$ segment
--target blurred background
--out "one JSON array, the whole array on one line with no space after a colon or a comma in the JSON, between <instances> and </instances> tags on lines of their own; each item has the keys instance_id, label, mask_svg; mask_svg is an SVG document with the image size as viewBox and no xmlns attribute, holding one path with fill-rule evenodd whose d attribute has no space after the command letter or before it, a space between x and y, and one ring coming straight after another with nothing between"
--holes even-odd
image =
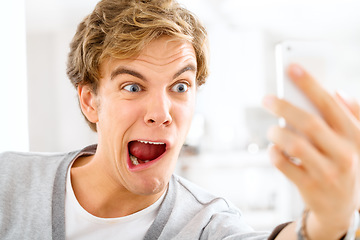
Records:
<instances>
[{"instance_id":1,"label":"blurred background","mask_svg":"<svg viewBox=\"0 0 360 240\"><path fill-rule=\"evenodd\" d=\"M200 89L193 124L179 161L177 173L193 181L212 192L226 197L242 209L247 221L257 230L269 230L278 224L298 217L303 207L295 188L270 164L266 151L267 147L266 130L269 126L277 123L277 119L262 109L261 100L265 94L276 94L275 45L283 41L294 40L331 42L335 47L332 53L334 67L329 78L333 88L339 89L359 100L360 76L360 1L336 0L179 0L188 8L197 14L208 29L211 55L210 68L211 73L207 83ZM76 94L65 73L69 44L78 24L93 8L97 0L28 0L24 1L2 1L3 14L0 18L3 23L0 42L4 56L0 59L2 93L0 97L1 116L0 121L0 151L8 150L58 152L75 150L96 142L96 135L90 131L79 110Z\"/></svg>"}]
</instances>

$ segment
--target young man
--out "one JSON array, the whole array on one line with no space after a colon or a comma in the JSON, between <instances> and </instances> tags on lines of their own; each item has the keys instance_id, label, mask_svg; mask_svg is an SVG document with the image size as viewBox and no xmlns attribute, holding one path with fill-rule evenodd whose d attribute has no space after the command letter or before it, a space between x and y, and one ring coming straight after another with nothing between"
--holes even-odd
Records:
<instances>
[{"instance_id":1,"label":"young man","mask_svg":"<svg viewBox=\"0 0 360 240\"><path fill-rule=\"evenodd\" d=\"M189 128L194 109L197 87L204 83L208 73L207 60L207 40L206 31L194 15L172 0L103 0L96 6L95 10L81 22L71 44L68 65L68 75L78 92L81 109L91 128L98 132L98 144L71 153L50 155L26 153L5 153L0 156L2 167L0 171L0 235L2 239L224 239L268 239L268 233L254 232L245 222L239 211L223 198L213 196L173 173L177 158ZM264 102L271 112L286 118L301 134L294 133L284 129L274 128L269 135L275 144L271 152L275 165L297 185L310 211L299 221L302 225L296 234L294 223L280 227L270 238L283 239L294 239L298 236L309 239L340 239L352 224L352 216L359 203L358 155L360 147L355 144L360 135L359 123L343 104L328 95L297 65L290 68L290 75L315 103L324 114L325 121L316 118L274 97L267 97ZM301 166L293 164L283 152L302 160ZM318 134L312 133L315 127Z\"/></svg>"}]
</instances>

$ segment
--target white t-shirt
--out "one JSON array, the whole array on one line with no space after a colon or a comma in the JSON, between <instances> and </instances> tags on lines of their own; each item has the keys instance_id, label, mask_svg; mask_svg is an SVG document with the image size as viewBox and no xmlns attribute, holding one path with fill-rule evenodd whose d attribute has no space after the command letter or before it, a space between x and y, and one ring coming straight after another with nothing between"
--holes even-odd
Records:
<instances>
[{"instance_id":1,"label":"white t-shirt","mask_svg":"<svg viewBox=\"0 0 360 240\"><path fill-rule=\"evenodd\" d=\"M66 188L65 213L66 240L110 240L114 239L131 240L136 240L143 239L147 231L153 222L158 212L165 195L165 193L152 205L138 212L124 217L114 218L102 218L94 216L85 210L79 203L76 198L71 183L70 168L67 175Z\"/></svg>"}]
</instances>

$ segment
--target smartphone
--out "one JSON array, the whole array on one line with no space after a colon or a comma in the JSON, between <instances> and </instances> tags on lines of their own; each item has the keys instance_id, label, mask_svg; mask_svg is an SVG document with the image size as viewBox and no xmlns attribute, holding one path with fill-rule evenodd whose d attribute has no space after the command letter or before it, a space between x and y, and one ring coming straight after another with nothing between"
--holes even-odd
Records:
<instances>
[{"instance_id":1,"label":"smartphone","mask_svg":"<svg viewBox=\"0 0 360 240\"><path fill-rule=\"evenodd\" d=\"M297 88L287 74L287 68L290 64L295 63L300 65L316 79L320 84L324 85L326 82L329 64L329 54L331 50L331 45L326 42L302 41L285 41L276 45L275 53L276 63L276 68L277 96L282 99L284 99L310 113L321 116L316 108L301 90ZM284 119L280 119L279 124L283 127L287 125Z\"/></svg>"}]
</instances>

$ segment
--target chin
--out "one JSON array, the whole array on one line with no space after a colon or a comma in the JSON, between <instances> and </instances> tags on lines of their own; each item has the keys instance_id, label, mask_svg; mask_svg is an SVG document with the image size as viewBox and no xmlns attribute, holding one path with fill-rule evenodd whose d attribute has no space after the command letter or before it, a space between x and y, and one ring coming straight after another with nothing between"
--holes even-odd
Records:
<instances>
[{"instance_id":1,"label":"chin","mask_svg":"<svg viewBox=\"0 0 360 240\"><path fill-rule=\"evenodd\" d=\"M161 178L161 179L156 178L152 178L152 179L147 178L140 182L139 185L132 191L135 193L141 195L154 195L160 193L162 193L167 187L168 183L170 179Z\"/></svg>"},{"instance_id":2,"label":"chin","mask_svg":"<svg viewBox=\"0 0 360 240\"><path fill-rule=\"evenodd\" d=\"M170 144L166 140L162 140L161 145L157 143L156 147L163 146L159 154L150 159L145 161L143 160L136 159L136 163L134 163L134 157L131 153L130 147L131 143L128 143L128 150L125 154L127 172L128 172L130 178L128 180L128 190L136 194L143 195L153 195L161 193L165 191L175 168L178 156L178 152L176 148L169 149ZM141 145L138 142L137 145Z\"/></svg>"}]
</instances>

